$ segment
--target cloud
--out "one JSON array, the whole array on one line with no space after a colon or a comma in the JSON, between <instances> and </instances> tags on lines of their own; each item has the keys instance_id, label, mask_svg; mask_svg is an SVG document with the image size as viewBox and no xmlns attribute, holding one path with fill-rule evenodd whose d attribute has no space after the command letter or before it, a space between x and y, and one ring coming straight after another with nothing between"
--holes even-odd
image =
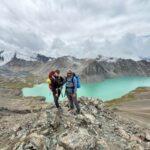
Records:
<instances>
[{"instance_id":1,"label":"cloud","mask_svg":"<svg viewBox=\"0 0 150 150\"><path fill-rule=\"evenodd\" d=\"M10 49L26 53L30 51L43 53L55 57L66 55L70 55L82 57L94 57L99 54L104 55L108 55L112 54L117 57L128 57L137 58L141 56L144 57L148 55L150 58L150 45L149 38L143 38L144 35L150 34L150 17L149 13L150 7L150 0L128 0L124 1L120 0L113 0L105 2L104 0L60 0L59 1L53 0L28 0L24 1L14 0L9 1L1 0L0 7L0 48L6 50Z\"/></svg>"}]
</instances>

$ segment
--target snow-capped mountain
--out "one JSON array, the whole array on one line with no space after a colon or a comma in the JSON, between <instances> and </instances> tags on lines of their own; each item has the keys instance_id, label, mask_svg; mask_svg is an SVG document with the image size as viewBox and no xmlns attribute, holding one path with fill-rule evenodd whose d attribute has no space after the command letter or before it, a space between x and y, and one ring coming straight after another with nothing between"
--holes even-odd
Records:
<instances>
[{"instance_id":1,"label":"snow-capped mountain","mask_svg":"<svg viewBox=\"0 0 150 150\"><path fill-rule=\"evenodd\" d=\"M143 60L150 62L150 57L140 57L142 61Z\"/></svg>"},{"instance_id":2,"label":"snow-capped mountain","mask_svg":"<svg viewBox=\"0 0 150 150\"><path fill-rule=\"evenodd\" d=\"M11 51L6 51L2 50L0 53L0 57L2 58L0 62L0 66L4 65L5 64L10 61L13 57L15 53Z\"/></svg>"},{"instance_id":3,"label":"snow-capped mountain","mask_svg":"<svg viewBox=\"0 0 150 150\"><path fill-rule=\"evenodd\" d=\"M2 52L1 50L0 57L3 57L3 61L0 62L0 66L1 66L11 61L11 60L15 55L18 59L19 58L29 61L33 60L34 61L35 60L33 56L35 56L31 53L26 54L28 53L26 53L18 52L10 50L5 51L7 50L3 50Z\"/></svg>"},{"instance_id":4,"label":"snow-capped mountain","mask_svg":"<svg viewBox=\"0 0 150 150\"><path fill-rule=\"evenodd\" d=\"M97 58L78 58L70 56L64 56L56 58L52 58L39 54L28 54L30 55L19 53L5 53L5 51L0 53L2 58L3 57L4 57L4 61L0 61L3 62L0 64L6 64L0 68L0 70L5 68L5 69L15 72L18 74L19 71L25 71L29 73L33 74L37 76L46 77L51 70L60 69L62 74L65 75L67 70L71 69L81 76L82 80L86 82L94 82L103 80L107 78L110 78L120 76L150 76L150 63L149 59L145 59L139 58L139 60L126 59L109 57L99 55ZM8 57L12 59L9 60ZM4 75L4 70L3 73Z\"/></svg>"},{"instance_id":5,"label":"snow-capped mountain","mask_svg":"<svg viewBox=\"0 0 150 150\"><path fill-rule=\"evenodd\" d=\"M9 62L15 57L19 59L21 59L27 61L37 61L46 62L53 59L53 58L42 55L42 54L30 52L30 53L23 52L25 53L21 52L11 51L7 50L7 51L2 50L4 51L0 51L0 66L7 64Z\"/></svg>"}]
</instances>

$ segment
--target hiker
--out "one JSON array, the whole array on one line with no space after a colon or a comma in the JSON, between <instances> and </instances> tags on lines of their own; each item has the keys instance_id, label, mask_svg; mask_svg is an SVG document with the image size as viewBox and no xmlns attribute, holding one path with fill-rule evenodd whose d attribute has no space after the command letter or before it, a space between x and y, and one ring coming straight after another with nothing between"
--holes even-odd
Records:
<instances>
[{"instance_id":1,"label":"hiker","mask_svg":"<svg viewBox=\"0 0 150 150\"><path fill-rule=\"evenodd\" d=\"M49 73L49 79L51 80L51 84L49 84L49 86L53 94L54 102L57 108L60 109L61 109L61 108L58 101L59 101L59 97L60 97L64 82L64 78L60 76L60 70L56 70Z\"/></svg>"},{"instance_id":2,"label":"hiker","mask_svg":"<svg viewBox=\"0 0 150 150\"><path fill-rule=\"evenodd\" d=\"M77 100L77 88L79 88L78 85L78 79L76 75L70 70L67 72L66 83L66 94L68 99L70 103L70 109L67 111L71 111L74 110L74 105L75 105L77 110L75 111L78 113L80 113L80 108L79 104Z\"/></svg>"}]
</instances>

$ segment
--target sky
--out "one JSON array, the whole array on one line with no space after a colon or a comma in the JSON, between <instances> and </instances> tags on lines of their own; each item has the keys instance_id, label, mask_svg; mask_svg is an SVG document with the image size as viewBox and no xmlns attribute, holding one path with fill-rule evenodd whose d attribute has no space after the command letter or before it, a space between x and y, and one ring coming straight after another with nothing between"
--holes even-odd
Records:
<instances>
[{"instance_id":1,"label":"sky","mask_svg":"<svg viewBox=\"0 0 150 150\"><path fill-rule=\"evenodd\" d=\"M82 57L97 57L97 55L102 55L110 57L117 57L137 59L140 58L150 58L150 0L108 0L110 1L102 0L10 0L1 0L0 5L0 50L11 53L15 51L27 55L33 55L34 53L38 53L53 57L57 57L65 55L70 55L81 58Z\"/></svg>"}]
</instances>

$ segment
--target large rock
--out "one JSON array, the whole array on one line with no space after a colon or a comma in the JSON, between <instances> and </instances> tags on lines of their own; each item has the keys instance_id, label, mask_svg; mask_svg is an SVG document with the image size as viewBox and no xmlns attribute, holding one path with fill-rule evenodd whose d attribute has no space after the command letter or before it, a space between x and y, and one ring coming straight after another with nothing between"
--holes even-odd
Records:
<instances>
[{"instance_id":1,"label":"large rock","mask_svg":"<svg viewBox=\"0 0 150 150\"><path fill-rule=\"evenodd\" d=\"M90 114L84 114L84 115L86 118L87 119L93 124L97 121L96 120L94 116Z\"/></svg>"},{"instance_id":2,"label":"large rock","mask_svg":"<svg viewBox=\"0 0 150 150\"><path fill-rule=\"evenodd\" d=\"M33 133L31 134L25 138L21 141L17 143L13 149L14 150L22 150L26 149L27 150L27 149L38 150L48 150L50 145L50 143L49 139L42 135L38 135L37 133Z\"/></svg>"},{"instance_id":3,"label":"large rock","mask_svg":"<svg viewBox=\"0 0 150 150\"><path fill-rule=\"evenodd\" d=\"M130 135L121 127L117 127L119 128L115 128L115 132L119 132L118 133L121 137L126 139L129 140L130 139Z\"/></svg>"},{"instance_id":4,"label":"large rock","mask_svg":"<svg viewBox=\"0 0 150 150\"><path fill-rule=\"evenodd\" d=\"M148 141L150 141L150 131L146 131L145 135L145 139Z\"/></svg>"},{"instance_id":5,"label":"large rock","mask_svg":"<svg viewBox=\"0 0 150 150\"><path fill-rule=\"evenodd\" d=\"M77 131L72 131L66 132L61 135L60 136L59 141L59 145L66 149L75 150L83 150L94 149L96 146L96 139L92 136L90 136L87 130L82 128L78 128L80 129Z\"/></svg>"}]
</instances>

